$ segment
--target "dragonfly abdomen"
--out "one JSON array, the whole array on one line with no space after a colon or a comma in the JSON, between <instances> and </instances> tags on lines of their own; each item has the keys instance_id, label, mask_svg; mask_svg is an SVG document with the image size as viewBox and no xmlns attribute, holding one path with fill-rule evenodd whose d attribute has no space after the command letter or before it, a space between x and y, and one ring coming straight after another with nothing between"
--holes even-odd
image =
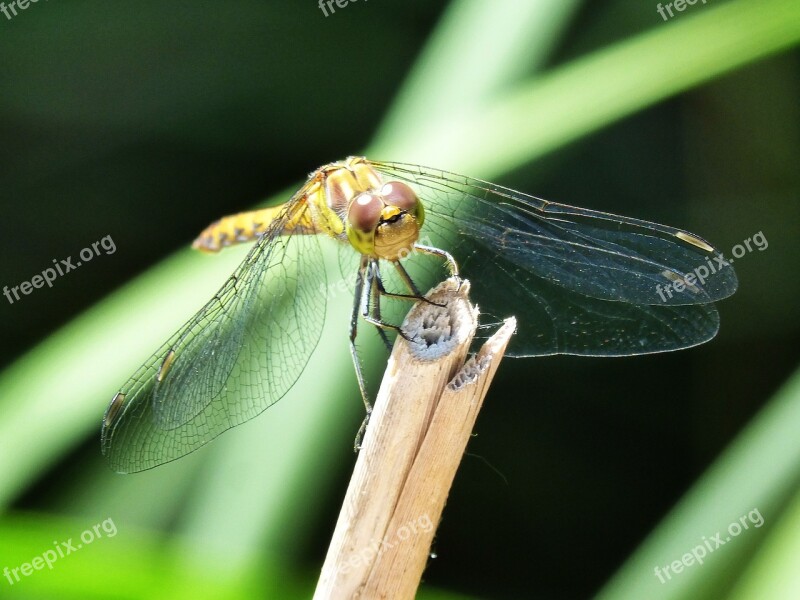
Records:
<instances>
[{"instance_id":1,"label":"dragonfly abdomen","mask_svg":"<svg viewBox=\"0 0 800 600\"><path fill-rule=\"evenodd\" d=\"M251 211L247 211L224 217L212 223L198 235L191 247L206 252L217 252L227 246L253 241L265 233L270 227L275 219L283 212L285 205ZM299 210L296 217L289 218L283 226L281 234L295 233L306 234L318 233L305 210Z\"/></svg>"}]
</instances>

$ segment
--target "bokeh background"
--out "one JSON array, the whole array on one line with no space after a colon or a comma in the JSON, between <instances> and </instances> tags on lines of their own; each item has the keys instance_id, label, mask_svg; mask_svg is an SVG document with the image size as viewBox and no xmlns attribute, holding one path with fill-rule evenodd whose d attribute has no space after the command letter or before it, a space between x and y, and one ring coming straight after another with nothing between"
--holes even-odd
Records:
<instances>
[{"instance_id":1,"label":"bokeh background","mask_svg":"<svg viewBox=\"0 0 800 600\"><path fill-rule=\"evenodd\" d=\"M795 598L800 596L800 372L800 282L800 102L800 5L790 0L719 0L687 6L665 22L652 2L357 0L326 16L312 0L291 3L253 0L174 2L34 2L10 19L0 16L0 286L12 287L107 235L117 248L12 304L0 299L0 567L13 569L110 518L116 530L13 584L0 574L0 598L310 598L354 460L350 445L363 413L346 348L346 309L332 301L323 338L308 372L280 404L185 459L139 475L112 474L99 453L99 426L107 401L138 365L218 288L247 250L235 249L216 257L194 255L187 247L197 232L223 214L286 198L311 169L350 154L421 163L490 179L546 198L674 225L703 235L724 251L762 231L770 246L736 260L741 289L719 305L722 323L718 338L699 348L658 356L612 359L557 357L503 363L482 412L437 533L419 598ZM756 508L765 519L663 585L654 573ZM374 389L386 356L376 351L368 369Z\"/></svg>"}]
</instances>

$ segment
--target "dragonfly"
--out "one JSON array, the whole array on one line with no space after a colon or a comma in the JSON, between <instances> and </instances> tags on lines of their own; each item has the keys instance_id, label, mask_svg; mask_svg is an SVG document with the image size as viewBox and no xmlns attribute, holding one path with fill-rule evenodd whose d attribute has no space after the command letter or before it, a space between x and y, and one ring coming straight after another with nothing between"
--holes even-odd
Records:
<instances>
[{"instance_id":1,"label":"dragonfly","mask_svg":"<svg viewBox=\"0 0 800 600\"><path fill-rule=\"evenodd\" d=\"M515 314L518 326L506 356L529 357L562 354L589 356L628 356L684 349L711 340L719 329L719 315L714 302L732 295L738 286L735 272L722 253L700 237L687 231L636 219L552 202L481 180L423 166L350 157L318 168L285 204L223 217L206 228L192 245L210 254L237 243L255 242L248 254L216 294L141 366L111 400L102 422L101 447L112 468L120 472L142 471L179 458L203 446L222 433L257 416L284 396L301 376L321 337L329 293L323 243L338 246L341 275L352 281L353 303L349 326L350 349L367 417L371 408L355 341L360 320L373 325L389 348L400 328L381 312L381 303L424 299L417 284L423 277L464 276L472 280L471 295L483 314L499 319Z\"/></svg>"}]
</instances>

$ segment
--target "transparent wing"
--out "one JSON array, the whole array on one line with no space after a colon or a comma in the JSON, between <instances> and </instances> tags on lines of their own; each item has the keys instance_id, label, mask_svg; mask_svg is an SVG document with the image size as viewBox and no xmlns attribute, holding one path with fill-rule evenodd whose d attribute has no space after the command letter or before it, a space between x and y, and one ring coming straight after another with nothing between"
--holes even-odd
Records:
<instances>
[{"instance_id":1,"label":"transparent wing","mask_svg":"<svg viewBox=\"0 0 800 600\"><path fill-rule=\"evenodd\" d=\"M282 397L299 378L319 340L324 323L326 304L326 274L317 235L279 235L287 220L308 208L296 196L263 236L256 243L242 263L214 297L143 365L121 389L107 410L102 428L102 449L114 469L123 473L148 469L190 453L228 429L255 417Z\"/></svg>"},{"instance_id":2,"label":"transparent wing","mask_svg":"<svg viewBox=\"0 0 800 600\"><path fill-rule=\"evenodd\" d=\"M349 244L338 244L339 279L330 282L330 287L336 290L336 293L343 293L351 297L355 294L355 289L356 277L361 259L361 255Z\"/></svg>"},{"instance_id":3,"label":"transparent wing","mask_svg":"<svg viewBox=\"0 0 800 600\"><path fill-rule=\"evenodd\" d=\"M561 353L605 356L638 354L678 349L702 343L714 336L718 328L718 313L711 302L730 296L737 287L736 275L717 250L700 238L682 230L630 218L552 203L497 185L448 172L409 164L370 162L387 180L400 179L415 187L425 209L425 220L420 239L450 251L459 263L464 276L473 280L472 294L482 311L498 318L514 314L520 323L510 353L521 356ZM691 275L680 292L674 282L684 282Z\"/></svg>"}]
</instances>

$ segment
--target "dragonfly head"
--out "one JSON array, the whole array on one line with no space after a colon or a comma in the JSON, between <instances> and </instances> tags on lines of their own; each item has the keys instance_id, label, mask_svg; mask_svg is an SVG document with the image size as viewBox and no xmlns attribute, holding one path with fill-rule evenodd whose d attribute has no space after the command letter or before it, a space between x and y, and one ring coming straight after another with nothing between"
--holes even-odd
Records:
<instances>
[{"instance_id":1,"label":"dragonfly head","mask_svg":"<svg viewBox=\"0 0 800 600\"><path fill-rule=\"evenodd\" d=\"M369 192L361 193L352 200L349 207L346 228L348 239L355 249L363 254L389 260L395 260L408 254L417 240L424 218L423 206L412 188L404 183L393 181L383 185L377 193Z\"/></svg>"}]
</instances>

